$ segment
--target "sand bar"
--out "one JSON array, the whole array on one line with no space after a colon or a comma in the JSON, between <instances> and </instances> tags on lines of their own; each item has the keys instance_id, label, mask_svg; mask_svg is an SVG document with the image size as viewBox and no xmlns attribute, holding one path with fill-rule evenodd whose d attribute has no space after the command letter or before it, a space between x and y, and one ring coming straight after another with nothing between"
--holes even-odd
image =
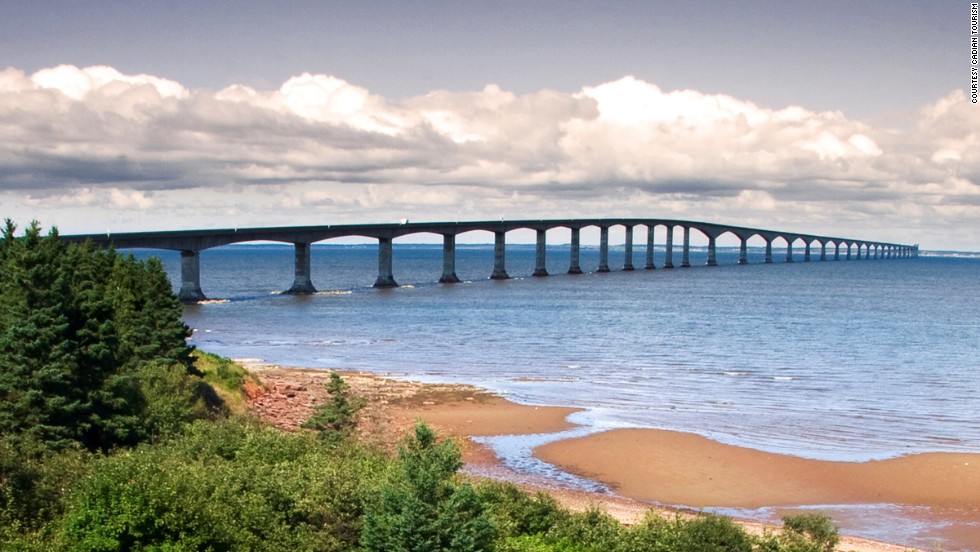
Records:
<instances>
[{"instance_id":1,"label":"sand bar","mask_svg":"<svg viewBox=\"0 0 980 552\"><path fill-rule=\"evenodd\" d=\"M980 454L926 453L870 462L839 462L812 460L723 444L692 434L648 429L620 429L553 443L538 448L534 455L569 471L606 483L622 495L643 500L700 507L738 507L749 508L817 504L862 504L885 503L980 509Z\"/></svg>"}]
</instances>

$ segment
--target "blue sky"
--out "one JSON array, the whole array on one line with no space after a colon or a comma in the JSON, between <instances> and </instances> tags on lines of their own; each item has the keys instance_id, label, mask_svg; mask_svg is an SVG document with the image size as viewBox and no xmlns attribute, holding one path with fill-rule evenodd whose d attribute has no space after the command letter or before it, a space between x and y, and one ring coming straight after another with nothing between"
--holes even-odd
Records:
<instances>
[{"instance_id":1,"label":"blue sky","mask_svg":"<svg viewBox=\"0 0 980 552\"><path fill-rule=\"evenodd\" d=\"M0 2L0 179L0 210L3 216L57 225L65 232L490 217L643 216L674 217L902 242L919 241L926 247L980 250L980 110L969 101L969 2L779 2L228 2Z\"/></svg>"}]
</instances>

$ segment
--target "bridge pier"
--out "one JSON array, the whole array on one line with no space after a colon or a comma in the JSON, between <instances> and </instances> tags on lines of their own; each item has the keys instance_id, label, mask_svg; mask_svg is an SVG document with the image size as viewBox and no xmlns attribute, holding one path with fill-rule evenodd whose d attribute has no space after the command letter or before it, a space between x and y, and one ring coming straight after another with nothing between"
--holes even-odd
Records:
<instances>
[{"instance_id":1,"label":"bridge pier","mask_svg":"<svg viewBox=\"0 0 980 552\"><path fill-rule=\"evenodd\" d=\"M821 242L821 250L819 258L820 261L826 261L826 244L825 242Z\"/></svg>"},{"instance_id":2,"label":"bridge pier","mask_svg":"<svg viewBox=\"0 0 980 552\"><path fill-rule=\"evenodd\" d=\"M686 268L691 266L689 261L690 241L690 226L683 226L683 246L681 267Z\"/></svg>"},{"instance_id":3,"label":"bridge pier","mask_svg":"<svg viewBox=\"0 0 980 552\"><path fill-rule=\"evenodd\" d=\"M623 271L631 271L635 270L633 263L633 227L628 225L625 228L624 259Z\"/></svg>"},{"instance_id":4,"label":"bridge pier","mask_svg":"<svg viewBox=\"0 0 980 552\"><path fill-rule=\"evenodd\" d=\"M804 262L810 262L811 260L811 245L809 241L807 241L805 245L804 258Z\"/></svg>"},{"instance_id":5,"label":"bridge pier","mask_svg":"<svg viewBox=\"0 0 980 552\"><path fill-rule=\"evenodd\" d=\"M740 244L738 264L741 265L748 265L747 252L747 238L740 238Z\"/></svg>"},{"instance_id":6,"label":"bridge pier","mask_svg":"<svg viewBox=\"0 0 980 552\"><path fill-rule=\"evenodd\" d=\"M787 239L787 244L786 263L794 263L793 254L793 240Z\"/></svg>"},{"instance_id":7,"label":"bridge pier","mask_svg":"<svg viewBox=\"0 0 980 552\"><path fill-rule=\"evenodd\" d=\"M647 244L645 269L650 270L655 269L654 258L654 247L655 225L651 224L647 224Z\"/></svg>"},{"instance_id":8,"label":"bridge pier","mask_svg":"<svg viewBox=\"0 0 980 552\"><path fill-rule=\"evenodd\" d=\"M505 231L495 231L494 262L494 267L490 279L495 280L501 280L510 279L505 269Z\"/></svg>"},{"instance_id":9,"label":"bridge pier","mask_svg":"<svg viewBox=\"0 0 980 552\"><path fill-rule=\"evenodd\" d=\"M387 238L383 237L379 238L378 277L373 287L378 288L391 288L398 287L398 283L394 280L392 272L392 238Z\"/></svg>"},{"instance_id":10,"label":"bridge pier","mask_svg":"<svg viewBox=\"0 0 980 552\"><path fill-rule=\"evenodd\" d=\"M716 236L709 236L708 247L708 256L706 266L717 266L716 255Z\"/></svg>"},{"instance_id":11,"label":"bridge pier","mask_svg":"<svg viewBox=\"0 0 980 552\"><path fill-rule=\"evenodd\" d=\"M443 271L438 283L457 283L461 281L455 273L456 246L455 248L456 234L444 234L443 253Z\"/></svg>"},{"instance_id":12,"label":"bridge pier","mask_svg":"<svg viewBox=\"0 0 980 552\"><path fill-rule=\"evenodd\" d=\"M847 244L846 254L845 259L847 261L851 261L851 244Z\"/></svg>"},{"instance_id":13,"label":"bridge pier","mask_svg":"<svg viewBox=\"0 0 980 552\"><path fill-rule=\"evenodd\" d=\"M580 266L580 228L571 228L570 251L570 264L568 274L582 274L582 270Z\"/></svg>"},{"instance_id":14,"label":"bridge pier","mask_svg":"<svg viewBox=\"0 0 980 552\"><path fill-rule=\"evenodd\" d=\"M665 261L664 268L670 269L674 269L673 258L673 241L674 227L669 225L667 227L665 250Z\"/></svg>"},{"instance_id":15,"label":"bridge pier","mask_svg":"<svg viewBox=\"0 0 980 552\"><path fill-rule=\"evenodd\" d=\"M600 228L600 252L599 263L596 272L601 273L606 273L610 272L608 264L608 241L609 227L604 226Z\"/></svg>"},{"instance_id":16,"label":"bridge pier","mask_svg":"<svg viewBox=\"0 0 980 552\"><path fill-rule=\"evenodd\" d=\"M200 284L200 262L199 251L195 250L181 250L181 287L178 293L178 299L183 303L193 303L207 299L202 290Z\"/></svg>"},{"instance_id":17,"label":"bridge pier","mask_svg":"<svg viewBox=\"0 0 980 552\"><path fill-rule=\"evenodd\" d=\"M765 257L764 264L773 264L772 251L772 240L773 239L769 238L766 240Z\"/></svg>"},{"instance_id":18,"label":"bridge pier","mask_svg":"<svg viewBox=\"0 0 980 552\"><path fill-rule=\"evenodd\" d=\"M295 258L294 265L294 281L291 287L283 293L291 295L309 295L317 292L311 280L311 252L310 243L294 243L294 254Z\"/></svg>"},{"instance_id":19,"label":"bridge pier","mask_svg":"<svg viewBox=\"0 0 980 552\"><path fill-rule=\"evenodd\" d=\"M535 269L532 275L536 277L547 277L549 274L546 268L546 230L542 229L538 229L536 232L536 264Z\"/></svg>"}]
</instances>

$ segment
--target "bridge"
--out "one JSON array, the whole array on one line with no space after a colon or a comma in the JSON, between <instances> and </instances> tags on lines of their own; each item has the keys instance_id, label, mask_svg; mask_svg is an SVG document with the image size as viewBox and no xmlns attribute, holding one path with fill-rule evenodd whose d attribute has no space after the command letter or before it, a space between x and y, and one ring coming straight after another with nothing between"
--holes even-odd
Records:
<instances>
[{"instance_id":1,"label":"bridge","mask_svg":"<svg viewBox=\"0 0 980 552\"><path fill-rule=\"evenodd\" d=\"M779 239L786 243L786 262L794 262L793 247L799 243L803 244L803 262L812 261L814 245L819 247L818 261L828 261L828 248L832 247L833 260L841 260L842 249L845 260L890 259L918 256L918 246L854 239L813 235L682 220L627 218L588 219L397 223L143 232L62 236L63 240L72 243L90 241L99 246L121 249L139 248L175 250L181 254L181 285L178 295L182 302L194 302L207 299L200 286L200 252L207 249L241 242L268 241L295 244L295 275L293 285L284 293L295 294L311 294L317 292L311 280L310 245L319 241L354 236L378 239L378 275L374 286L380 288L398 287L392 271L392 240L401 236L429 233L443 236L443 268L439 283L454 283L460 281L455 272L456 236L470 231L485 231L494 234L494 264L490 279L507 279L505 234L511 230L528 229L536 231L536 261L533 277L549 276L546 267L546 231L563 227L571 231L569 274L582 274L579 257L581 228L598 227L600 231L599 262L596 272L609 272L609 228L617 226L625 227L625 258L622 270L633 271L633 234L636 227L646 227L645 269L654 269L654 242L656 229L664 226L666 257L662 268L674 268L674 229L681 228L683 237L680 266L689 268L690 232L695 229L708 239L706 266L716 266L716 239L730 233L741 241L738 264L748 264L747 241L756 236L765 241L765 263L773 263L772 244Z\"/></svg>"}]
</instances>

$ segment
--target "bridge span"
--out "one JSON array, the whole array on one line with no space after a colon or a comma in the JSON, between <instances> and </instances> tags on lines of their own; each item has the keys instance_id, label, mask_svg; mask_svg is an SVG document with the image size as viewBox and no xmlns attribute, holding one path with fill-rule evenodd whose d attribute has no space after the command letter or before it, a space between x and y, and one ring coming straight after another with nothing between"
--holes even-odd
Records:
<instances>
[{"instance_id":1,"label":"bridge span","mask_svg":"<svg viewBox=\"0 0 980 552\"><path fill-rule=\"evenodd\" d=\"M635 227L646 227L645 269L654 269L654 247L656 228L664 227L666 256L662 268L674 268L674 229L681 228L683 238L679 267L689 267L690 236L693 229L699 232L708 240L706 266L716 266L716 239L730 233L741 241L738 264L748 264L748 240L757 236L765 241L765 263L773 263L772 248L774 240L783 240L786 245L786 262L794 262L793 247L799 243L804 247L803 261L842 260L852 260L908 258L917 256L919 246L760 229L684 220L629 218L397 223L142 232L61 236L64 241L75 243L90 241L99 246L121 249L141 248L179 251L181 256L181 285L178 295L182 302L194 302L207 299L200 286L200 252L207 249L241 242L262 241L293 243L295 248L295 275L293 285L285 292L291 294L311 294L317 292L311 280L310 247L312 243L337 238L355 236L378 239L378 274L374 287L397 287L392 265L392 240L402 236L424 233L443 235L443 268L439 283L460 282L455 272L456 236L473 230L494 233L494 264L490 279L507 279L505 234L511 230L528 229L536 231L536 261L533 276L549 276L546 267L546 231L563 227L571 231L569 275L583 273L579 262L580 232L583 228L598 227L600 231L599 260L596 272L609 272L609 229L619 225L625 228L625 256L622 271L633 271L633 237ZM819 253L812 252L818 246Z\"/></svg>"}]
</instances>

